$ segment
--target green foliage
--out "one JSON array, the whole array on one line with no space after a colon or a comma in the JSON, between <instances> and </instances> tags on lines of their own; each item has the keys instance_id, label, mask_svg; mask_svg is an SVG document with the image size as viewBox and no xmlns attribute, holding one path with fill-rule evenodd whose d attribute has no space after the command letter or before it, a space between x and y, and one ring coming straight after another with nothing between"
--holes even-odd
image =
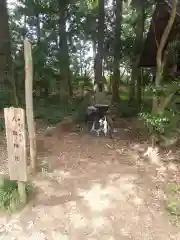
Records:
<instances>
[{"instance_id":1,"label":"green foliage","mask_svg":"<svg viewBox=\"0 0 180 240\"><path fill-rule=\"evenodd\" d=\"M67 115L72 115L73 118L75 122L81 122L84 120L86 108L90 101L89 95L87 94L86 96L82 97L78 97L74 98L70 101L67 99L63 99L61 98L57 95L52 96L46 99L47 100L43 99L40 100L36 99L35 104L35 118L39 118L43 120L45 124L50 125L54 125L59 122L63 120Z\"/></svg>"},{"instance_id":2,"label":"green foliage","mask_svg":"<svg viewBox=\"0 0 180 240\"><path fill-rule=\"evenodd\" d=\"M0 94L0 109L7 107L10 107L12 104L11 99L8 94L10 94L8 90L3 90L5 91L1 91Z\"/></svg>"},{"instance_id":3,"label":"green foliage","mask_svg":"<svg viewBox=\"0 0 180 240\"><path fill-rule=\"evenodd\" d=\"M129 98L129 92L127 92L123 91L125 92L121 91L120 94L120 99L125 100L127 101Z\"/></svg>"},{"instance_id":4,"label":"green foliage","mask_svg":"<svg viewBox=\"0 0 180 240\"><path fill-rule=\"evenodd\" d=\"M162 86L156 87L153 85L149 85L145 87L144 91L147 95L148 94L152 96L160 96L164 95L164 88Z\"/></svg>"},{"instance_id":5,"label":"green foliage","mask_svg":"<svg viewBox=\"0 0 180 240\"><path fill-rule=\"evenodd\" d=\"M90 89L92 89L93 85L92 87L92 81L89 76L78 76L74 79L73 83L75 87L80 87L84 88L86 87Z\"/></svg>"},{"instance_id":6,"label":"green foliage","mask_svg":"<svg viewBox=\"0 0 180 240\"><path fill-rule=\"evenodd\" d=\"M45 110L43 118L44 122L49 125L53 125L63 120L66 115L64 109L59 109L56 107L50 107L52 108L47 110L47 111Z\"/></svg>"},{"instance_id":7,"label":"green foliage","mask_svg":"<svg viewBox=\"0 0 180 240\"><path fill-rule=\"evenodd\" d=\"M43 98L39 99L41 100L35 99L35 118L39 118L43 120L45 124L49 125L53 125L63 120L66 115L70 112L71 112L71 106L70 102L66 99L60 99L60 97L56 95L53 96L46 99L41 99Z\"/></svg>"},{"instance_id":8,"label":"green foliage","mask_svg":"<svg viewBox=\"0 0 180 240\"><path fill-rule=\"evenodd\" d=\"M171 184L168 186L168 190L166 206L167 210L170 214L175 216L179 218L180 216L180 185L176 184Z\"/></svg>"},{"instance_id":9,"label":"green foliage","mask_svg":"<svg viewBox=\"0 0 180 240\"><path fill-rule=\"evenodd\" d=\"M143 111L139 114L141 121L142 119L144 123L148 130L150 135L155 136L160 142L164 141L163 142L168 140L169 144L170 145L171 145L169 141L171 139L178 139L179 137L179 126L180 120L179 113L173 111L173 109L169 109L165 110L163 115L156 114L152 114L151 111L150 107L149 109L149 113L147 110L143 112Z\"/></svg>"},{"instance_id":10,"label":"green foliage","mask_svg":"<svg viewBox=\"0 0 180 240\"><path fill-rule=\"evenodd\" d=\"M170 214L173 215L180 217L180 198L179 200L176 199L174 200L169 201L168 205L167 203L167 209Z\"/></svg>"},{"instance_id":11,"label":"green foliage","mask_svg":"<svg viewBox=\"0 0 180 240\"><path fill-rule=\"evenodd\" d=\"M143 108L141 113L139 114L140 118L140 119L144 121L145 125L148 129L150 134L155 135L158 137L165 136L169 138L178 136L179 130L178 132L180 118L179 116L179 112L176 104L177 98L174 94L179 88L179 82L177 79L173 79L173 81L171 80L166 81L166 83L162 85L164 86L154 87L154 85L147 85L145 88L144 93L151 103L154 96L158 97L158 100L159 104L157 107L157 111L156 115L151 113L151 108L147 109ZM163 105L166 101L167 100L167 104Z\"/></svg>"},{"instance_id":12,"label":"green foliage","mask_svg":"<svg viewBox=\"0 0 180 240\"><path fill-rule=\"evenodd\" d=\"M165 130L167 128L167 124L168 126L170 120L166 117L168 116L161 116L157 114L155 115L151 113L147 113L143 112L139 114L139 115L141 119L142 120L143 120L148 129L150 134L164 134Z\"/></svg>"},{"instance_id":13,"label":"green foliage","mask_svg":"<svg viewBox=\"0 0 180 240\"><path fill-rule=\"evenodd\" d=\"M122 117L133 117L137 115L138 111L138 107L136 103L135 102L130 104L129 102L130 101L126 99L126 100L121 99L121 102L118 108L119 108L118 113L119 111L119 116Z\"/></svg>"},{"instance_id":14,"label":"green foliage","mask_svg":"<svg viewBox=\"0 0 180 240\"><path fill-rule=\"evenodd\" d=\"M24 37L28 37L32 43L33 68L34 72L33 81L35 117L42 118L46 124L55 124L63 119L67 115L72 114L75 121L82 121L84 117L84 112L89 102L89 97L84 97L84 89L92 90L92 75L94 64L94 54L97 53L98 0L74 1L50 1L18 0L14 10L10 12L10 27L12 39L12 47L13 67L15 76L18 99L23 107L24 105L24 62L23 41ZM135 28L137 24L137 13L135 9L142 1L136 0L131 1L123 1L122 23L118 24L121 29L121 48L119 55L121 58L121 71L125 73L120 78L129 83L132 64L136 59L134 59L133 48L135 37ZM105 1L105 37L104 41L103 66L104 73L108 76L112 75L114 54L115 25L115 9L113 2ZM119 108L119 113L121 116L128 117L134 116L138 111L140 107L134 103L128 104L129 93L120 92L121 104ZM160 119L145 114L142 116L149 126L160 132L165 131L160 126L164 124ZM69 74L72 82L68 83L76 91L80 91L80 96L75 95L75 98L71 100L64 99L63 90L67 91L66 85ZM145 1L146 10L145 33L147 32L152 15L152 11L153 1ZM9 96L13 94L11 89L11 94L7 91L0 95L0 107L11 106ZM149 88L150 97L154 95L165 96L170 89L168 84L165 91L161 88L157 89ZM170 58L175 56L175 48L177 48L178 42L169 45L168 56ZM150 73L146 70L146 80L143 79L143 85L147 85L150 81ZM150 106L151 98L146 105L143 101L143 105ZM172 78L166 81L172 83ZM67 59L69 56L69 62L67 65ZM70 67L71 72L66 71ZM64 70L66 73L64 78ZM172 123L172 118L168 116L171 120ZM53 93L54 96L50 97Z\"/></svg>"},{"instance_id":15,"label":"green foliage","mask_svg":"<svg viewBox=\"0 0 180 240\"><path fill-rule=\"evenodd\" d=\"M88 9L92 9L97 7L98 5L98 0L89 0L83 1L85 0L80 0L80 6L83 11L87 11Z\"/></svg>"},{"instance_id":16,"label":"green foliage","mask_svg":"<svg viewBox=\"0 0 180 240\"><path fill-rule=\"evenodd\" d=\"M21 207L20 204L20 200L18 190L18 186L17 181L12 181L5 177L0 176L0 207L2 210L6 210L10 212L12 212L16 210ZM30 182L27 182L26 185L26 191L27 197L29 197L31 192L32 192L32 186Z\"/></svg>"},{"instance_id":17,"label":"green foliage","mask_svg":"<svg viewBox=\"0 0 180 240\"><path fill-rule=\"evenodd\" d=\"M177 39L169 43L167 47L167 61L172 64L176 63L178 59L179 54L178 53L180 48L180 44L179 37L178 35Z\"/></svg>"}]
</instances>

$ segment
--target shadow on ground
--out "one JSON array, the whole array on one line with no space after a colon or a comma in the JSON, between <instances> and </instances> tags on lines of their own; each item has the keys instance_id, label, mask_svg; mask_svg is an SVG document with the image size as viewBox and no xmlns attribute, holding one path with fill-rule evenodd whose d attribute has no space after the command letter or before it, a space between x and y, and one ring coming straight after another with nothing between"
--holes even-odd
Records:
<instances>
[{"instance_id":1,"label":"shadow on ground","mask_svg":"<svg viewBox=\"0 0 180 240\"><path fill-rule=\"evenodd\" d=\"M125 239L142 240L159 240L180 239L180 232L178 228L172 225L164 209L166 177L157 174L157 170L154 166L150 166L143 160L139 159L137 152L131 148L128 142L122 140L114 141L102 138L92 138L87 135L67 134L63 139L51 138L44 139L43 144L44 150L49 149L39 156L45 170L39 173L34 181L35 186L38 190L38 194L22 212L11 217L5 217L1 219L1 223L4 227L2 233L6 239L30 239L81 240L85 239L90 240L94 239L113 240Z\"/></svg>"}]
</instances>

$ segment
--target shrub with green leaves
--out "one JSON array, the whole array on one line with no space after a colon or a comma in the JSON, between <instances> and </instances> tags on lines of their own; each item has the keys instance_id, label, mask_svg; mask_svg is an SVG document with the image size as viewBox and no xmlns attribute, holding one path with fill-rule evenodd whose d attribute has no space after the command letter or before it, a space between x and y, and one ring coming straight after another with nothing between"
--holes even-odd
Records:
<instances>
[{"instance_id":1,"label":"shrub with green leaves","mask_svg":"<svg viewBox=\"0 0 180 240\"><path fill-rule=\"evenodd\" d=\"M145 112L140 113L140 119L143 120L144 123L148 130L150 135L155 137L156 139L162 143L164 143L168 146L172 145L172 143L175 143L179 137L178 136L179 132L178 128L179 122L179 115L174 112L171 110L166 110L163 115L154 114ZM174 139L176 141L170 141Z\"/></svg>"},{"instance_id":2,"label":"shrub with green leaves","mask_svg":"<svg viewBox=\"0 0 180 240\"><path fill-rule=\"evenodd\" d=\"M3 176L0 179L0 207L2 210L6 210L10 212L12 212L16 210L21 207L20 203L20 199L18 191L18 186L17 181L13 181ZM25 187L27 196L28 198L32 190L32 186L30 182L27 182Z\"/></svg>"},{"instance_id":3,"label":"shrub with green leaves","mask_svg":"<svg viewBox=\"0 0 180 240\"><path fill-rule=\"evenodd\" d=\"M177 139L179 131L178 131L180 119L179 116L180 116L177 107L177 103L176 105L177 98L175 95L179 88L179 83L176 78L174 81L167 81L161 86L156 87L152 85L146 86L145 91L146 95L148 92L148 95L152 102L152 100L155 95L158 99L158 105L156 109L156 113L152 113L152 106L151 109L142 109L142 112L138 115L140 115L140 119L144 122L146 127L148 128L149 134L150 134L156 137L161 141L163 138L163 142L165 139L171 139L175 138Z\"/></svg>"},{"instance_id":4,"label":"shrub with green leaves","mask_svg":"<svg viewBox=\"0 0 180 240\"><path fill-rule=\"evenodd\" d=\"M151 113L147 113L143 112L145 113L140 113L140 117L144 122L148 129L150 134L164 134L165 130L167 128L167 124L168 126L170 120L169 120L167 116L161 116L157 114L155 115Z\"/></svg>"}]
</instances>

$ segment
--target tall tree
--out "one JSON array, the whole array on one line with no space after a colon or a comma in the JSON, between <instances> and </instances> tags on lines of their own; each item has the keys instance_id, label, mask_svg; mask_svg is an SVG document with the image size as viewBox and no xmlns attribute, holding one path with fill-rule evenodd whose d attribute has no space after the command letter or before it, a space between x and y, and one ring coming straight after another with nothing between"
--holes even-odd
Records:
<instances>
[{"instance_id":1,"label":"tall tree","mask_svg":"<svg viewBox=\"0 0 180 240\"><path fill-rule=\"evenodd\" d=\"M7 4L6 0L1 0L0 3L0 20L1 24L0 31L0 74L1 72L0 81L0 85L1 83L0 90L1 91L0 95L4 97L6 92L8 96L7 90L8 92L10 88L12 93L12 90L14 94L10 96L13 96L12 101L13 103L15 100L17 105L17 99L16 95L15 86L14 80L12 72L11 50L11 40L10 36L8 20L9 20L8 12L7 8Z\"/></svg>"},{"instance_id":2,"label":"tall tree","mask_svg":"<svg viewBox=\"0 0 180 240\"><path fill-rule=\"evenodd\" d=\"M137 85L137 100L140 106L141 100L141 77L139 65L140 58L143 44L143 37L145 21L145 1L143 0L133 0L132 3L132 5L135 9L136 14L135 33L135 37L133 49L133 53L132 70L131 84L130 93L130 101L134 101L135 99L135 88Z\"/></svg>"},{"instance_id":3,"label":"tall tree","mask_svg":"<svg viewBox=\"0 0 180 240\"><path fill-rule=\"evenodd\" d=\"M114 58L113 69L112 88L112 103L118 103L120 98L119 95L120 74L120 69L121 51L121 30L122 14L123 0L115 0L115 7L114 5L115 13L115 25L114 48Z\"/></svg>"},{"instance_id":4,"label":"tall tree","mask_svg":"<svg viewBox=\"0 0 180 240\"><path fill-rule=\"evenodd\" d=\"M66 25L68 13L68 2L63 0L58 0L59 10L59 34L60 42L59 40L60 56L60 68L61 76L63 81L67 81L65 83L67 87L67 89L69 96L73 96L71 81L70 61L69 55L68 42L66 29Z\"/></svg>"},{"instance_id":5,"label":"tall tree","mask_svg":"<svg viewBox=\"0 0 180 240\"><path fill-rule=\"evenodd\" d=\"M164 69L166 59L166 55L165 53L163 57L163 51L167 42L169 35L171 31L176 17L177 11L177 4L178 0L172 0L172 7L167 25L163 33L158 47L156 59L156 68L155 85L156 89L162 87L162 81L163 77ZM163 113L166 106L167 106L173 95L174 94L170 94L163 102L162 104L161 100L159 103L159 99L158 96L154 96L153 101L152 113L164 114Z\"/></svg>"},{"instance_id":6,"label":"tall tree","mask_svg":"<svg viewBox=\"0 0 180 240\"><path fill-rule=\"evenodd\" d=\"M97 52L95 59L95 80L98 85L99 90L101 93L103 82L103 67L104 49L104 25L105 13L105 9L104 4L105 6L105 1L103 0L99 0L98 5L98 33L97 37L98 41Z\"/></svg>"}]
</instances>

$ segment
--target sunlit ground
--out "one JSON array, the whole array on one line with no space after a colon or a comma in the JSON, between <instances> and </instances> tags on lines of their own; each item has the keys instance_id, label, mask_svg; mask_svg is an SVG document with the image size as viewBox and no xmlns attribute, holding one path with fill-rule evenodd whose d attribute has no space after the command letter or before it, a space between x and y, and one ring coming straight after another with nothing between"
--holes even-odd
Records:
<instances>
[{"instance_id":1,"label":"sunlit ground","mask_svg":"<svg viewBox=\"0 0 180 240\"><path fill-rule=\"evenodd\" d=\"M106 240L117 240L121 239L146 240L162 240L176 239L180 239L180 233L177 227L173 226L170 222L166 213L164 202L166 198L163 187L166 182L167 174L167 169L159 164L155 164L150 159L149 162L139 159L137 153L142 146L137 144L127 149L123 146L116 149L112 149L106 146L106 142L101 141L101 145L96 140L86 137L79 139L71 137L71 141L66 142L62 141L59 148L55 145L52 150L53 156L49 155L42 159L42 168L45 168L33 181L36 187L37 193L33 200L22 212L17 214L12 217L4 217L0 218L0 229L2 236L6 236L10 239L36 239L40 240L48 238L55 240L84 240L89 239ZM57 160L54 168L53 160Z\"/></svg>"}]
</instances>

